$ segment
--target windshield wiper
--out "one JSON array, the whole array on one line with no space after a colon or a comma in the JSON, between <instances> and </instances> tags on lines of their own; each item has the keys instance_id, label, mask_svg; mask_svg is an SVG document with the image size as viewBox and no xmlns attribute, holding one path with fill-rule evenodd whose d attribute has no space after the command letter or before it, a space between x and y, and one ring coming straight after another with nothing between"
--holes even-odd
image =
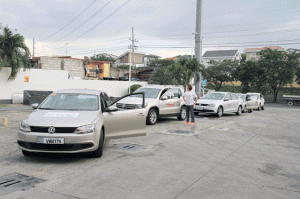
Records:
<instances>
[{"instance_id":1,"label":"windshield wiper","mask_svg":"<svg viewBox=\"0 0 300 199\"><path fill-rule=\"evenodd\" d=\"M40 108L38 109L49 110L54 110L56 109L48 108Z\"/></svg>"}]
</instances>

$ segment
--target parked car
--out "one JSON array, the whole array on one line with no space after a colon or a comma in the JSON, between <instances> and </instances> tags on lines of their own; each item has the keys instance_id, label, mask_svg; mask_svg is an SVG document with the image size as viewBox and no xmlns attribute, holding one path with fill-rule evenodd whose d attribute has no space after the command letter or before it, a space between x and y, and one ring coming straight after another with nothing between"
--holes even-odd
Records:
<instances>
[{"instance_id":1,"label":"parked car","mask_svg":"<svg viewBox=\"0 0 300 199\"><path fill-rule=\"evenodd\" d=\"M186 110L185 103L182 96L182 92L180 88L175 86L150 85L141 87L134 92L135 93L145 92L145 104L147 112L147 116L146 123L149 125L154 125L160 117L172 117L176 116L180 120L184 120L186 117ZM141 107L140 101L138 101L139 96L137 95L135 96L129 97L125 99L121 100L116 104L118 108L129 109L133 109Z\"/></svg>"},{"instance_id":2,"label":"parked car","mask_svg":"<svg viewBox=\"0 0 300 199\"><path fill-rule=\"evenodd\" d=\"M251 99L256 100L256 105L257 103L258 107L256 110L264 110L265 99L264 98L262 94L260 93L247 93L248 96L249 94L251 98L253 95L253 98Z\"/></svg>"},{"instance_id":3,"label":"parked car","mask_svg":"<svg viewBox=\"0 0 300 199\"><path fill-rule=\"evenodd\" d=\"M242 112L244 113L246 112L250 113L254 110L252 109L256 109L258 108L258 104L256 102L256 98L255 96L251 96L247 94L236 94L242 99L243 99L244 108Z\"/></svg>"},{"instance_id":4,"label":"parked car","mask_svg":"<svg viewBox=\"0 0 300 199\"><path fill-rule=\"evenodd\" d=\"M197 114L200 113L204 113L215 114L219 117L220 117L225 113L236 113L236 115L241 115L242 111L243 103L242 99L240 98L235 94L228 92L212 92L197 100L197 102L194 108L194 112Z\"/></svg>"},{"instance_id":5,"label":"parked car","mask_svg":"<svg viewBox=\"0 0 300 199\"><path fill-rule=\"evenodd\" d=\"M103 152L103 144L105 139L129 137L146 135L145 131L146 111L144 107L144 93L137 93L125 96L121 99L134 95L142 96L141 99L142 103L140 109L124 110L118 109L105 92L99 90L81 89L71 89L67 90L61 90L54 92L45 99L40 105L36 104L31 105L36 110L30 114L29 118L22 121L18 134L18 145L25 156L33 154L30 152L65 153L91 152L94 157L101 157Z\"/></svg>"}]
</instances>

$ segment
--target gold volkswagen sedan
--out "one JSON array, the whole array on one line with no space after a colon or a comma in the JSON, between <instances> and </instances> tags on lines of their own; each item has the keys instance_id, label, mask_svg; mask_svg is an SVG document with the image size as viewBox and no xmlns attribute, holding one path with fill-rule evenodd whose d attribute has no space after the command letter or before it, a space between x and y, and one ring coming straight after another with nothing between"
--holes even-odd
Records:
<instances>
[{"instance_id":1,"label":"gold volkswagen sedan","mask_svg":"<svg viewBox=\"0 0 300 199\"><path fill-rule=\"evenodd\" d=\"M39 105L34 103L32 107L36 109L30 116L21 123L18 134L18 145L25 156L32 155L32 152L61 153L69 153L92 152L93 156L98 157L102 157L104 141L106 139L140 136L145 136L146 122L146 117L147 113L145 107L145 100L144 93L136 93L122 97L119 100L132 95L141 95L141 107L138 109L118 109L115 105L116 102L112 103L110 99L105 92L99 90L83 89L70 89L66 90L61 90L54 92L50 95Z\"/></svg>"}]
</instances>

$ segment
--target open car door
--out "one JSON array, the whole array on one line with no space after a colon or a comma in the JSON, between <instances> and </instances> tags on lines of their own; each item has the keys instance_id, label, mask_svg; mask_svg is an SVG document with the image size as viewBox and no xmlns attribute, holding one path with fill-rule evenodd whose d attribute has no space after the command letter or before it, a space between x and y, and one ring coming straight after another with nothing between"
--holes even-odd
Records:
<instances>
[{"instance_id":1,"label":"open car door","mask_svg":"<svg viewBox=\"0 0 300 199\"><path fill-rule=\"evenodd\" d=\"M146 120L147 112L145 106L145 98L144 91L140 93L133 93L122 97L107 107L104 108L103 117L104 119L105 137L107 139L124 138L129 137L146 136ZM115 104L120 100L130 96L135 96L141 100L141 104L133 109L127 109L117 108Z\"/></svg>"}]
</instances>

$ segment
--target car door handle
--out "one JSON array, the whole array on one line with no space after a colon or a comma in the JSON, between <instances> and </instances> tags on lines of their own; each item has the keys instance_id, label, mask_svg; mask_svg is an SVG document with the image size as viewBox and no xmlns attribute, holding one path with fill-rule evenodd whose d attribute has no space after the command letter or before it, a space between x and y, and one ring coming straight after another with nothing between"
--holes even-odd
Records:
<instances>
[{"instance_id":1,"label":"car door handle","mask_svg":"<svg viewBox=\"0 0 300 199\"><path fill-rule=\"evenodd\" d=\"M139 113L138 116L144 116L144 113Z\"/></svg>"}]
</instances>

